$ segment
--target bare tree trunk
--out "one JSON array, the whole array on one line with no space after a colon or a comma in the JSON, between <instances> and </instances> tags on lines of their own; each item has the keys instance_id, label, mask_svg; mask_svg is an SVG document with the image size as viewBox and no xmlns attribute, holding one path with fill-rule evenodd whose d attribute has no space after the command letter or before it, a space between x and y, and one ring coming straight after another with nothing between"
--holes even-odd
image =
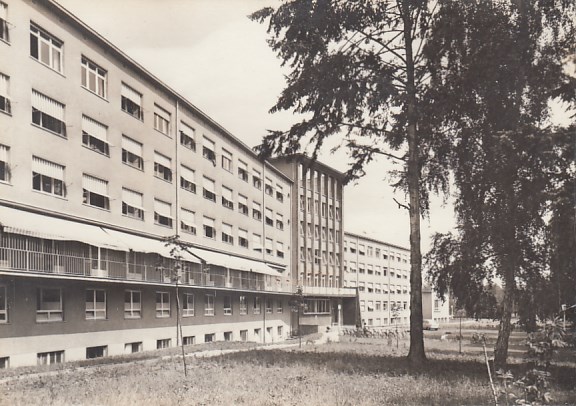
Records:
<instances>
[{"instance_id":1,"label":"bare tree trunk","mask_svg":"<svg viewBox=\"0 0 576 406\"><path fill-rule=\"evenodd\" d=\"M404 1L401 6L404 25L404 39L405 43L407 80L406 87L407 92L408 124L407 130L408 148L407 176L409 200L411 267L410 284L411 288L410 309L410 347L408 359L412 367L420 367L426 360L423 337L422 286L422 266L420 224L420 187L419 144L417 129L417 107L415 81L415 71L412 47L412 19L409 1Z\"/></svg>"}]
</instances>

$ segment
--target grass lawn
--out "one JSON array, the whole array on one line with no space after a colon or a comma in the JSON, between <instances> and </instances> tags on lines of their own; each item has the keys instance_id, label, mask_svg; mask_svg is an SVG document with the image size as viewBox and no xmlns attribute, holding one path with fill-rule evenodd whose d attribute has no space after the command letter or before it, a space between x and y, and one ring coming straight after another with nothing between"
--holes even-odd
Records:
<instances>
[{"instance_id":1,"label":"grass lawn","mask_svg":"<svg viewBox=\"0 0 576 406\"><path fill-rule=\"evenodd\" d=\"M209 358L189 358L189 376L185 379L179 358L152 358L133 363L98 365L88 368L75 367L40 376L22 374L19 378L0 384L0 405L289 405L461 405L465 404L480 405L490 404L491 393L483 359L482 346L471 345L469 340L463 339L463 354L458 354L458 342L439 340L439 335L426 331L426 347L429 361L424 369L411 372L405 361L408 339L400 340L398 348L382 339L356 339L342 336L342 342L316 346L308 345L281 350L257 350L244 347L246 351ZM576 404L576 361L572 352L571 358L564 357L562 364L553 368L552 376L554 404ZM518 376L525 366L521 361L521 353L512 351L511 371ZM512 340L513 351L520 340Z\"/></svg>"}]
</instances>

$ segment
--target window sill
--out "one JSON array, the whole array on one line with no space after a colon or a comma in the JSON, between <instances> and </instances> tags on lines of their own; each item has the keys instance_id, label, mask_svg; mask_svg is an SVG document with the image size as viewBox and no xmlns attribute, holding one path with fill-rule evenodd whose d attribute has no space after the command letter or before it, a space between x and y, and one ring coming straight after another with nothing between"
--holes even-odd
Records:
<instances>
[{"instance_id":1,"label":"window sill","mask_svg":"<svg viewBox=\"0 0 576 406\"><path fill-rule=\"evenodd\" d=\"M55 69L49 65L48 65L36 58L31 55L29 55L29 57L41 65L46 67L59 75L64 78L66 78L65 74ZM64 59L63 57L62 59Z\"/></svg>"},{"instance_id":2,"label":"window sill","mask_svg":"<svg viewBox=\"0 0 576 406\"><path fill-rule=\"evenodd\" d=\"M126 162L122 161L123 164L129 167L139 171L142 172L144 172L144 169L130 164Z\"/></svg>"},{"instance_id":3,"label":"window sill","mask_svg":"<svg viewBox=\"0 0 576 406\"><path fill-rule=\"evenodd\" d=\"M36 128L40 129L49 133L57 136L65 140L68 140L67 136L53 131L51 130L36 124L32 122L31 125Z\"/></svg>"},{"instance_id":4,"label":"window sill","mask_svg":"<svg viewBox=\"0 0 576 406\"><path fill-rule=\"evenodd\" d=\"M87 87L81 85L81 87L87 91L91 94L92 94L102 100L109 103L109 100L105 97L101 96Z\"/></svg>"},{"instance_id":5,"label":"window sill","mask_svg":"<svg viewBox=\"0 0 576 406\"><path fill-rule=\"evenodd\" d=\"M9 41L3 38L0 38L0 42L4 43L10 46L11 44Z\"/></svg>"},{"instance_id":6,"label":"window sill","mask_svg":"<svg viewBox=\"0 0 576 406\"><path fill-rule=\"evenodd\" d=\"M84 148L94 152L105 157L110 158L109 153L108 155L100 151L85 144L82 144L82 145Z\"/></svg>"},{"instance_id":7,"label":"window sill","mask_svg":"<svg viewBox=\"0 0 576 406\"><path fill-rule=\"evenodd\" d=\"M67 201L68 200L65 196L61 196L46 192L40 191L41 190L32 189L32 192L37 193L41 195L48 196L56 198ZM0 182L0 183L4 183L2 182Z\"/></svg>"},{"instance_id":8,"label":"window sill","mask_svg":"<svg viewBox=\"0 0 576 406\"><path fill-rule=\"evenodd\" d=\"M0 110L0 113L2 113L10 117L12 117L12 113L4 110Z\"/></svg>"},{"instance_id":9,"label":"window sill","mask_svg":"<svg viewBox=\"0 0 576 406\"><path fill-rule=\"evenodd\" d=\"M171 139L173 138L168 132L168 134L161 131L155 128L154 129L155 131Z\"/></svg>"},{"instance_id":10,"label":"window sill","mask_svg":"<svg viewBox=\"0 0 576 406\"><path fill-rule=\"evenodd\" d=\"M172 184L172 180L167 180L163 178L156 175L154 175L155 178L160 180L169 184Z\"/></svg>"},{"instance_id":11,"label":"window sill","mask_svg":"<svg viewBox=\"0 0 576 406\"><path fill-rule=\"evenodd\" d=\"M135 116L127 111L121 108L121 111L133 118L143 123L144 123L144 122L143 118L142 118Z\"/></svg>"},{"instance_id":12,"label":"window sill","mask_svg":"<svg viewBox=\"0 0 576 406\"><path fill-rule=\"evenodd\" d=\"M137 316L130 317L126 317L125 315L124 319L127 320L138 320L142 318L141 316L135 317Z\"/></svg>"},{"instance_id":13,"label":"window sill","mask_svg":"<svg viewBox=\"0 0 576 406\"><path fill-rule=\"evenodd\" d=\"M164 227L162 228L172 229L173 227L174 226L170 226L162 224L155 222L154 224L157 226Z\"/></svg>"},{"instance_id":14,"label":"window sill","mask_svg":"<svg viewBox=\"0 0 576 406\"><path fill-rule=\"evenodd\" d=\"M93 206L89 204L85 203L83 203L83 207L84 206L92 208L106 212L110 213L111 211L112 210L96 206Z\"/></svg>"},{"instance_id":15,"label":"window sill","mask_svg":"<svg viewBox=\"0 0 576 406\"><path fill-rule=\"evenodd\" d=\"M141 218L128 215L124 214L122 214L123 217L132 219L142 221L144 221L144 218Z\"/></svg>"}]
</instances>

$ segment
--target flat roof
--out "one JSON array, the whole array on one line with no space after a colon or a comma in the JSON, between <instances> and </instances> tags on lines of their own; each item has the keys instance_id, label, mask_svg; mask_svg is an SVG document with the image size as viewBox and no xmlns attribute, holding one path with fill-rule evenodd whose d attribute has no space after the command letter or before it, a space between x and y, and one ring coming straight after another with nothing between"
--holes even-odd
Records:
<instances>
[{"instance_id":1,"label":"flat roof","mask_svg":"<svg viewBox=\"0 0 576 406\"><path fill-rule=\"evenodd\" d=\"M408 251L410 251L410 249L402 246L386 242L375 238L360 234L344 231L345 238L347 236L348 236L372 242L389 246L394 248L403 250Z\"/></svg>"}]
</instances>

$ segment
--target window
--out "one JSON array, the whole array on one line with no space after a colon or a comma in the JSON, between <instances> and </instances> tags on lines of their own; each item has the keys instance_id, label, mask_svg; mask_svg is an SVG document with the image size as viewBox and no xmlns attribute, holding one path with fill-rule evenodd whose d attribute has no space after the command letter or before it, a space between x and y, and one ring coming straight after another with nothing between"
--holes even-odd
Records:
<instances>
[{"instance_id":1,"label":"window","mask_svg":"<svg viewBox=\"0 0 576 406\"><path fill-rule=\"evenodd\" d=\"M144 220L143 197L142 193L136 192L128 189L122 188L122 213L123 215L141 220Z\"/></svg>"},{"instance_id":2,"label":"window","mask_svg":"<svg viewBox=\"0 0 576 406\"><path fill-rule=\"evenodd\" d=\"M248 169L247 164L241 161L238 161L238 174L239 178L246 182L248 182L248 177L249 177L248 173Z\"/></svg>"},{"instance_id":3,"label":"window","mask_svg":"<svg viewBox=\"0 0 576 406\"><path fill-rule=\"evenodd\" d=\"M222 152L222 168L228 172L232 172L232 154L229 152L223 149Z\"/></svg>"},{"instance_id":4,"label":"window","mask_svg":"<svg viewBox=\"0 0 576 406\"><path fill-rule=\"evenodd\" d=\"M267 208L265 208L265 224L269 226L274 226L273 212L271 209Z\"/></svg>"},{"instance_id":5,"label":"window","mask_svg":"<svg viewBox=\"0 0 576 406\"><path fill-rule=\"evenodd\" d=\"M284 246L282 242L276 242L276 255L280 258L284 258Z\"/></svg>"},{"instance_id":6,"label":"window","mask_svg":"<svg viewBox=\"0 0 576 406\"><path fill-rule=\"evenodd\" d=\"M61 289L53 288L39 288L37 291L37 302L36 321L42 322L63 321L63 306L62 293Z\"/></svg>"},{"instance_id":7,"label":"window","mask_svg":"<svg viewBox=\"0 0 576 406\"><path fill-rule=\"evenodd\" d=\"M283 214L277 213L276 216L276 226L279 230L283 230L284 228Z\"/></svg>"},{"instance_id":8,"label":"window","mask_svg":"<svg viewBox=\"0 0 576 406\"><path fill-rule=\"evenodd\" d=\"M257 341L261 340L260 339L261 329L259 328L255 328L254 331L254 339Z\"/></svg>"},{"instance_id":9,"label":"window","mask_svg":"<svg viewBox=\"0 0 576 406\"><path fill-rule=\"evenodd\" d=\"M215 341L215 334L213 333L209 333L204 335L204 342L207 343Z\"/></svg>"},{"instance_id":10,"label":"window","mask_svg":"<svg viewBox=\"0 0 576 406\"><path fill-rule=\"evenodd\" d=\"M214 239L216 235L215 224L215 220L207 217L204 217L203 222L204 236L208 238Z\"/></svg>"},{"instance_id":11,"label":"window","mask_svg":"<svg viewBox=\"0 0 576 406\"><path fill-rule=\"evenodd\" d=\"M130 343L126 343L125 346L125 353L135 353L142 352L143 346L142 342L134 342Z\"/></svg>"},{"instance_id":12,"label":"window","mask_svg":"<svg viewBox=\"0 0 576 406\"><path fill-rule=\"evenodd\" d=\"M276 187L276 199L281 202L283 202L284 198L283 190L282 186L277 184Z\"/></svg>"},{"instance_id":13,"label":"window","mask_svg":"<svg viewBox=\"0 0 576 406\"><path fill-rule=\"evenodd\" d=\"M206 294L204 296L204 305L205 303L204 310L204 315L207 316L214 316L215 312L214 311L214 295Z\"/></svg>"},{"instance_id":14,"label":"window","mask_svg":"<svg viewBox=\"0 0 576 406\"><path fill-rule=\"evenodd\" d=\"M107 72L99 66L82 55L81 64L81 82L83 87L105 99L107 98Z\"/></svg>"},{"instance_id":15,"label":"window","mask_svg":"<svg viewBox=\"0 0 576 406\"><path fill-rule=\"evenodd\" d=\"M272 180L268 178L265 178L265 192L266 194L271 196L274 194L274 190L272 184Z\"/></svg>"},{"instance_id":16,"label":"window","mask_svg":"<svg viewBox=\"0 0 576 406\"><path fill-rule=\"evenodd\" d=\"M186 336L182 338L182 342L184 346L192 345L196 344L195 336Z\"/></svg>"},{"instance_id":17,"label":"window","mask_svg":"<svg viewBox=\"0 0 576 406\"><path fill-rule=\"evenodd\" d=\"M86 313L85 315L87 320L106 319L106 290L90 289L86 289Z\"/></svg>"},{"instance_id":18,"label":"window","mask_svg":"<svg viewBox=\"0 0 576 406\"><path fill-rule=\"evenodd\" d=\"M92 359L99 358L107 356L108 348L107 346L96 346L94 347L87 347L86 350L86 359Z\"/></svg>"},{"instance_id":19,"label":"window","mask_svg":"<svg viewBox=\"0 0 576 406\"><path fill-rule=\"evenodd\" d=\"M5 40L3 41L9 42L9 34L7 18L7 4L0 2L0 39Z\"/></svg>"},{"instance_id":20,"label":"window","mask_svg":"<svg viewBox=\"0 0 576 406\"><path fill-rule=\"evenodd\" d=\"M252 237L252 244L253 250L261 252L263 248L262 245L262 239L261 235L257 234L253 234Z\"/></svg>"},{"instance_id":21,"label":"window","mask_svg":"<svg viewBox=\"0 0 576 406\"><path fill-rule=\"evenodd\" d=\"M194 235L196 235L197 232L195 220L195 213L189 210L182 208L181 211L181 220L180 225L182 231Z\"/></svg>"},{"instance_id":22,"label":"window","mask_svg":"<svg viewBox=\"0 0 576 406\"><path fill-rule=\"evenodd\" d=\"M244 196L239 194L238 197L238 202L239 212L245 215L248 215L249 211L248 205L248 201L247 197Z\"/></svg>"},{"instance_id":23,"label":"window","mask_svg":"<svg viewBox=\"0 0 576 406\"><path fill-rule=\"evenodd\" d=\"M171 210L172 204L156 199L154 199L154 218L155 224L164 226L172 228L172 219Z\"/></svg>"},{"instance_id":24,"label":"window","mask_svg":"<svg viewBox=\"0 0 576 406\"><path fill-rule=\"evenodd\" d=\"M10 114L11 112L11 104L9 96L9 77L1 73L0 74L0 111ZM0 16L0 30L2 29L1 24L2 21ZM1 11L1 3L0 4L0 13Z\"/></svg>"},{"instance_id":25,"label":"window","mask_svg":"<svg viewBox=\"0 0 576 406\"><path fill-rule=\"evenodd\" d=\"M182 122L180 124L180 144L184 147L196 152L195 130L191 127Z\"/></svg>"},{"instance_id":26,"label":"window","mask_svg":"<svg viewBox=\"0 0 576 406\"><path fill-rule=\"evenodd\" d=\"M172 182L171 159L155 151L154 154L154 174L155 176L168 182Z\"/></svg>"},{"instance_id":27,"label":"window","mask_svg":"<svg viewBox=\"0 0 576 406\"><path fill-rule=\"evenodd\" d=\"M66 193L64 181L64 166L33 156L32 159L32 185L34 190L40 191L58 196L65 197Z\"/></svg>"},{"instance_id":28,"label":"window","mask_svg":"<svg viewBox=\"0 0 576 406\"><path fill-rule=\"evenodd\" d=\"M232 190L228 188L223 186L222 189L222 205L227 208L231 210L235 209L234 208L233 197L233 192Z\"/></svg>"},{"instance_id":29,"label":"window","mask_svg":"<svg viewBox=\"0 0 576 406\"><path fill-rule=\"evenodd\" d=\"M132 290L125 291L124 312L124 318L141 318L141 292Z\"/></svg>"},{"instance_id":30,"label":"window","mask_svg":"<svg viewBox=\"0 0 576 406\"><path fill-rule=\"evenodd\" d=\"M164 134L169 136L170 126L170 120L171 116L169 112L168 112L162 108L155 104L154 107L154 128Z\"/></svg>"},{"instance_id":31,"label":"window","mask_svg":"<svg viewBox=\"0 0 576 406\"><path fill-rule=\"evenodd\" d=\"M183 296L182 312L182 316L185 317L191 317L195 315L195 303L194 294L185 293Z\"/></svg>"},{"instance_id":32,"label":"window","mask_svg":"<svg viewBox=\"0 0 576 406\"><path fill-rule=\"evenodd\" d=\"M143 120L142 98L142 94L136 91L130 87L122 83L121 88L121 109L139 120Z\"/></svg>"},{"instance_id":33,"label":"window","mask_svg":"<svg viewBox=\"0 0 576 406\"><path fill-rule=\"evenodd\" d=\"M271 314L273 311L273 306L272 299L268 298L267 298L265 302L266 305L265 310L267 314Z\"/></svg>"},{"instance_id":34,"label":"window","mask_svg":"<svg viewBox=\"0 0 576 406\"><path fill-rule=\"evenodd\" d=\"M62 56L63 50L63 42L58 39L39 27L32 23L30 26L30 52L31 56L47 66L60 73L63 73L63 60Z\"/></svg>"},{"instance_id":35,"label":"window","mask_svg":"<svg viewBox=\"0 0 576 406\"><path fill-rule=\"evenodd\" d=\"M156 318L166 318L170 317L170 297L168 292L156 292Z\"/></svg>"},{"instance_id":36,"label":"window","mask_svg":"<svg viewBox=\"0 0 576 406\"><path fill-rule=\"evenodd\" d=\"M240 315L246 315L247 313L247 305L246 296L240 296L239 299L239 311Z\"/></svg>"},{"instance_id":37,"label":"window","mask_svg":"<svg viewBox=\"0 0 576 406\"><path fill-rule=\"evenodd\" d=\"M50 365L64 362L64 352L63 350L61 351L56 351L41 353L37 353L37 364L40 365Z\"/></svg>"},{"instance_id":38,"label":"window","mask_svg":"<svg viewBox=\"0 0 576 406\"><path fill-rule=\"evenodd\" d=\"M122 162L137 169L144 170L143 152L143 148L142 144L125 136L122 136Z\"/></svg>"},{"instance_id":39,"label":"window","mask_svg":"<svg viewBox=\"0 0 576 406\"><path fill-rule=\"evenodd\" d=\"M222 223L222 231L221 233L222 241L228 244L233 244L234 241L232 233L232 225L226 224L227 223Z\"/></svg>"},{"instance_id":40,"label":"window","mask_svg":"<svg viewBox=\"0 0 576 406\"><path fill-rule=\"evenodd\" d=\"M192 193L196 193L195 174L194 170L190 169L182 164L181 169L180 185L182 189L186 190Z\"/></svg>"},{"instance_id":41,"label":"window","mask_svg":"<svg viewBox=\"0 0 576 406\"><path fill-rule=\"evenodd\" d=\"M64 115L65 111L65 106L61 103L42 94L32 90L32 123L47 130L62 136L66 138L66 128Z\"/></svg>"},{"instance_id":42,"label":"window","mask_svg":"<svg viewBox=\"0 0 576 406\"><path fill-rule=\"evenodd\" d=\"M273 255L273 240L270 238L266 238L265 240L265 244L266 254L271 255Z\"/></svg>"},{"instance_id":43,"label":"window","mask_svg":"<svg viewBox=\"0 0 576 406\"><path fill-rule=\"evenodd\" d=\"M262 217L261 204L256 202L253 202L253 207L252 214L253 218L259 221L261 221Z\"/></svg>"},{"instance_id":44,"label":"window","mask_svg":"<svg viewBox=\"0 0 576 406\"><path fill-rule=\"evenodd\" d=\"M224 296L224 301L223 310L225 315L232 315L232 300L231 296Z\"/></svg>"},{"instance_id":45,"label":"window","mask_svg":"<svg viewBox=\"0 0 576 406\"><path fill-rule=\"evenodd\" d=\"M8 321L8 310L7 291L7 287L5 286L0 285L0 323L7 323Z\"/></svg>"},{"instance_id":46,"label":"window","mask_svg":"<svg viewBox=\"0 0 576 406\"><path fill-rule=\"evenodd\" d=\"M9 361L9 357L0 357L0 369L5 369L9 368L10 363ZM0 22L1 24L1 19Z\"/></svg>"},{"instance_id":47,"label":"window","mask_svg":"<svg viewBox=\"0 0 576 406\"><path fill-rule=\"evenodd\" d=\"M254 296L253 301L253 314L260 314L261 312L261 304L260 297L258 296Z\"/></svg>"},{"instance_id":48,"label":"window","mask_svg":"<svg viewBox=\"0 0 576 406\"><path fill-rule=\"evenodd\" d=\"M248 330L240 330L240 340L244 342L248 341Z\"/></svg>"},{"instance_id":49,"label":"window","mask_svg":"<svg viewBox=\"0 0 576 406\"><path fill-rule=\"evenodd\" d=\"M209 200L214 202L216 201L215 186L215 182L212 180L208 178L204 177L203 180L203 197Z\"/></svg>"},{"instance_id":50,"label":"window","mask_svg":"<svg viewBox=\"0 0 576 406\"><path fill-rule=\"evenodd\" d=\"M305 301L304 314L330 314L330 299L306 299ZM364 301L360 301L360 306L363 311Z\"/></svg>"},{"instance_id":51,"label":"window","mask_svg":"<svg viewBox=\"0 0 576 406\"><path fill-rule=\"evenodd\" d=\"M160 339L158 340L157 341L157 349L163 349L170 348L171 346L171 339Z\"/></svg>"},{"instance_id":52,"label":"window","mask_svg":"<svg viewBox=\"0 0 576 406\"><path fill-rule=\"evenodd\" d=\"M282 299L277 299L276 306L277 313L283 313L283 303ZM281 335L280 333L279 335Z\"/></svg>"},{"instance_id":53,"label":"window","mask_svg":"<svg viewBox=\"0 0 576 406\"><path fill-rule=\"evenodd\" d=\"M260 172L258 170L254 169L253 172L253 186L257 188L257 189L261 189L262 187L262 181Z\"/></svg>"},{"instance_id":54,"label":"window","mask_svg":"<svg viewBox=\"0 0 576 406\"><path fill-rule=\"evenodd\" d=\"M214 142L205 137L204 136L203 149L203 157L207 159L212 162L215 167L216 165L215 144Z\"/></svg>"},{"instance_id":55,"label":"window","mask_svg":"<svg viewBox=\"0 0 576 406\"><path fill-rule=\"evenodd\" d=\"M299 198L299 207L300 211L304 211L305 205L305 199L303 195L300 195Z\"/></svg>"},{"instance_id":56,"label":"window","mask_svg":"<svg viewBox=\"0 0 576 406\"><path fill-rule=\"evenodd\" d=\"M98 152L109 157L109 147L107 133L107 127L92 119L86 116L82 116L82 141L83 145L94 151Z\"/></svg>"},{"instance_id":57,"label":"window","mask_svg":"<svg viewBox=\"0 0 576 406\"><path fill-rule=\"evenodd\" d=\"M248 236L248 232L246 230L240 229L238 231L238 235L239 245L244 248L249 248Z\"/></svg>"}]
</instances>

